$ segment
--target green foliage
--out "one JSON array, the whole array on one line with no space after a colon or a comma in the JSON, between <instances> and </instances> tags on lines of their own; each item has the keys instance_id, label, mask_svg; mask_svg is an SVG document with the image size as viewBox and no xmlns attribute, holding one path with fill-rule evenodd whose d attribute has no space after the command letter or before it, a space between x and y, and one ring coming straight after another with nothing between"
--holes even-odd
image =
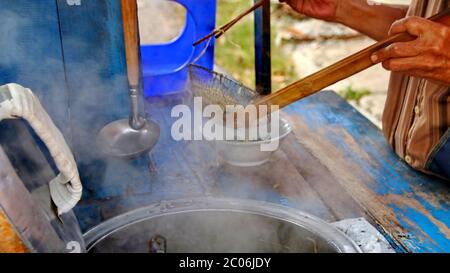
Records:
<instances>
[{"instance_id":1,"label":"green foliage","mask_svg":"<svg viewBox=\"0 0 450 273\"><path fill-rule=\"evenodd\" d=\"M251 88L255 88L255 78L254 65L255 61L254 50L254 24L253 15L248 15L246 18L239 22L217 41L216 45L215 62L218 65L242 83ZM272 41L272 61L273 89L276 90L294 80L294 66L292 61L282 51L280 47L275 46ZM251 0L244 1L240 0L217 0L218 7L217 20L217 26L223 25L253 4ZM272 35L277 32L277 28L276 24L272 24Z\"/></svg>"},{"instance_id":2,"label":"green foliage","mask_svg":"<svg viewBox=\"0 0 450 273\"><path fill-rule=\"evenodd\" d=\"M343 90L342 89L339 93L341 96L342 97L348 101L356 101L358 104L360 101L363 97L371 94L371 91L365 88L361 89L354 89L350 84L348 87Z\"/></svg>"}]
</instances>

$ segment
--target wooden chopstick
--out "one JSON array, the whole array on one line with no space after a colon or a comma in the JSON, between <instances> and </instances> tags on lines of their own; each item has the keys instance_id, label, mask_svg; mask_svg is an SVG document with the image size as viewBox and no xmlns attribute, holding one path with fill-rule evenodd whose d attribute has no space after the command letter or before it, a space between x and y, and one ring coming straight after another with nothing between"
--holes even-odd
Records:
<instances>
[{"instance_id":1,"label":"wooden chopstick","mask_svg":"<svg viewBox=\"0 0 450 273\"><path fill-rule=\"evenodd\" d=\"M256 3L256 4L239 15L235 18L231 20L227 23L209 34L193 43L193 46L196 46L201 43L209 39L214 36L215 36L216 39L220 38L221 36L233 26L243 18L254 11L258 8L265 4L267 0L260 0L260 1Z\"/></svg>"}]
</instances>

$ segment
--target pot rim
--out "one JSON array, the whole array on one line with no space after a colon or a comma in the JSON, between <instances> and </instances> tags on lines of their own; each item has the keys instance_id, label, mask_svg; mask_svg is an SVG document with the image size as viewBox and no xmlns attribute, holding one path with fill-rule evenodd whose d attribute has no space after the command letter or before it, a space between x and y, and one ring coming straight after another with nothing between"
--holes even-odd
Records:
<instances>
[{"instance_id":1,"label":"pot rim","mask_svg":"<svg viewBox=\"0 0 450 273\"><path fill-rule=\"evenodd\" d=\"M83 236L86 244L86 248L89 252L93 247L104 239L112 234L130 226L144 221L163 216L194 212L221 211L248 213L273 218L291 223L301 227L324 239L336 249L339 253L362 253L361 249L346 235L328 223L314 216L296 209L269 202L255 200L241 199L229 199L221 198L204 197L200 198L191 198L171 200L164 200L114 217L90 229Z\"/></svg>"}]
</instances>

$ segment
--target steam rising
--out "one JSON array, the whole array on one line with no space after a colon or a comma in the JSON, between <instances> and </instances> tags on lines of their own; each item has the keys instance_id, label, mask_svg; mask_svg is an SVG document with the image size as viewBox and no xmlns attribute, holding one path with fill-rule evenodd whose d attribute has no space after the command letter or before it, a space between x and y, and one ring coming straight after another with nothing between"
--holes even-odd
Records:
<instances>
[{"instance_id":1,"label":"steam rising","mask_svg":"<svg viewBox=\"0 0 450 273\"><path fill-rule=\"evenodd\" d=\"M291 223L264 216L249 213L226 211L193 211L182 213L165 215L147 220L122 229L102 240L94 247L93 252L124 253L128 252L135 253L150 253L149 243L156 236L165 238L167 243L167 252L172 253L281 253L302 253L331 252L335 251L330 244L308 230Z\"/></svg>"},{"instance_id":2,"label":"steam rising","mask_svg":"<svg viewBox=\"0 0 450 273\"><path fill-rule=\"evenodd\" d=\"M76 158L83 184L86 188L84 199L91 194L100 199L125 193L127 185L123 182L131 179L143 180L143 170L134 161L119 160L101 155L95 144L95 138L99 130L108 123L115 120L128 117L129 113L128 89L125 70L122 74L114 74L118 68L105 66L113 60L114 64L125 67L124 49L116 48L117 57L106 55L103 48L96 49L96 46L81 39L66 37L61 45L60 31L57 19L51 12L40 12L39 19L34 15L39 11L31 10L29 18L21 11L15 12L8 6L0 11L0 31L3 37L0 41L0 78L7 81L0 84L15 82L32 89L66 139ZM81 53L72 56L74 51ZM106 42L115 43L114 39ZM114 91L120 89L120 93Z\"/></svg>"},{"instance_id":3,"label":"steam rising","mask_svg":"<svg viewBox=\"0 0 450 273\"><path fill-rule=\"evenodd\" d=\"M0 76L6 76L13 81L30 88L35 92L50 115L64 135L73 151L79 167L82 182L86 191L84 197L106 203L110 197L126 198L141 194L144 202L152 202L150 185L154 186L152 194L164 199L176 196L192 196L211 193L213 188L227 187L227 185L217 185L219 175L230 173L237 170L223 166L208 142L184 142L178 143L168 140L170 127L162 128L162 140L154 150L158 179L149 178L149 169L142 164L145 158L132 161L109 158L100 154L95 144L95 137L102 127L114 120L125 118L129 115L128 87L125 74L110 78L112 68L103 66L111 56L96 52L95 58L77 59L70 59L70 55L66 56L66 67L61 61L63 52L55 52L55 46L49 43L48 37L33 36L34 41L23 41L22 33L33 28L34 22L23 16L0 9L0 32L4 38L0 39L0 48L13 50L0 50ZM141 245L142 240L160 234L167 237L170 250L175 252L180 251L194 252L199 251L253 251L257 252L276 251L311 251L312 243L289 240L299 231L291 225L278 222L268 218L223 212L223 213L203 213L175 216L145 225L137 225L111 236L105 243L104 250L123 250L147 252L146 245ZM254 196L256 186L246 181L235 181L232 191L229 195L247 198ZM75 48L80 52L90 52L95 46L76 39L65 39L64 48ZM164 117L151 117L159 120L160 125L171 119L169 110ZM153 110L163 112L157 104L151 104ZM122 248L112 249L106 244L117 245ZM117 211L110 207L109 215L114 215ZM108 92L108 91L122 89L122 93ZM118 47L117 52L124 56L122 49ZM88 223L92 219L80 219ZM35 59L41 60L37 65ZM271 187L262 190L273 190ZM131 249L134 244L137 248ZM165 189L169 194L165 195Z\"/></svg>"}]
</instances>

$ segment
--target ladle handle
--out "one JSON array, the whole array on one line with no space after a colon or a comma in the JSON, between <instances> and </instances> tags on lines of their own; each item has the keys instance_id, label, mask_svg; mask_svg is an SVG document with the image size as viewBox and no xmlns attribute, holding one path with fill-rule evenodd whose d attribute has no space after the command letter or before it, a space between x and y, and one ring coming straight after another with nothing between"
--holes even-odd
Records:
<instances>
[{"instance_id":1,"label":"ladle handle","mask_svg":"<svg viewBox=\"0 0 450 273\"><path fill-rule=\"evenodd\" d=\"M145 124L145 120L139 115L138 98L138 90L140 79L140 58L139 49L140 45L137 6L136 0L121 0L122 14L124 36L126 53L127 71L128 79L130 87L130 127L136 130L141 129Z\"/></svg>"},{"instance_id":2,"label":"ladle handle","mask_svg":"<svg viewBox=\"0 0 450 273\"><path fill-rule=\"evenodd\" d=\"M258 105L277 105L282 108L301 99L316 93L331 85L366 69L374 65L371 59L372 54L394 43L412 41L415 37L407 33L400 33L377 43L336 63L317 72L280 90L275 93L255 99L253 104ZM447 9L428 19L450 26L450 9Z\"/></svg>"},{"instance_id":3,"label":"ladle handle","mask_svg":"<svg viewBox=\"0 0 450 273\"><path fill-rule=\"evenodd\" d=\"M140 78L140 63L139 48L140 44L139 37L139 31L137 9L137 2L134 0L121 0L123 27L125 44L126 54L126 58L128 74L128 80L131 88L137 88L139 84Z\"/></svg>"}]
</instances>

